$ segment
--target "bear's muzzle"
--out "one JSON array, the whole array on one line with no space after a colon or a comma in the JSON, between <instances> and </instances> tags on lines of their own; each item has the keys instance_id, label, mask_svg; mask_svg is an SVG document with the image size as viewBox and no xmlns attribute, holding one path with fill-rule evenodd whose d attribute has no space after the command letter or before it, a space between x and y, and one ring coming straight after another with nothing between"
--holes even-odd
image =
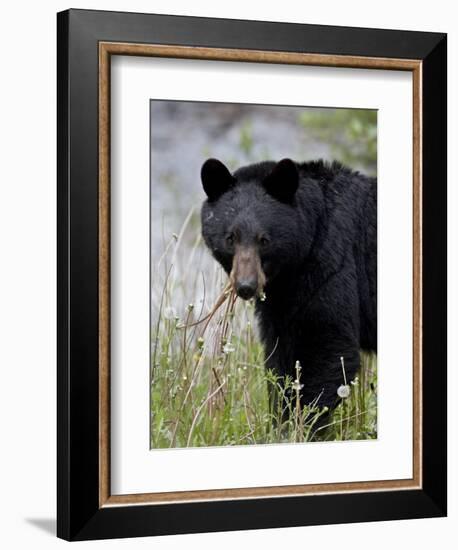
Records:
<instances>
[{"instance_id":1,"label":"bear's muzzle","mask_svg":"<svg viewBox=\"0 0 458 550\"><path fill-rule=\"evenodd\" d=\"M261 265L261 261L257 249L253 246L247 247L241 246L237 246L233 260L232 269L230 275L231 282L238 296L244 300L248 300L262 293L266 282L266 278Z\"/></svg>"}]
</instances>

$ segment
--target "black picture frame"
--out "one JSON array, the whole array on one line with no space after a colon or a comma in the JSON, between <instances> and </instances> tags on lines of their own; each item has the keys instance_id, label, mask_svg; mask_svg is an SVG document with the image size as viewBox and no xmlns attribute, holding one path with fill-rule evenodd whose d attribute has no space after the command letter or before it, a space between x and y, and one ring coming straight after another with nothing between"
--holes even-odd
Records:
<instances>
[{"instance_id":1,"label":"black picture frame","mask_svg":"<svg viewBox=\"0 0 458 550\"><path fill-rule=\"evenodd\" d=\"M446 112L446 65L447 39L445 34L266 22L79 10L68 10L57 15L57 60L58 72L57 95L58 284L57 483L57 536L67 540L79 540L326 524L445 516L447 507L446 454L446 148L447 127ZM98 221L98 45L100 41L191 46L421 60L422 66L422 131L421 135L422 197L422 278L421 299L423 316L421 369L422 377L422 489L197 502L107 507L99 506L99 400Z\"/></svg>"}]
</instances>

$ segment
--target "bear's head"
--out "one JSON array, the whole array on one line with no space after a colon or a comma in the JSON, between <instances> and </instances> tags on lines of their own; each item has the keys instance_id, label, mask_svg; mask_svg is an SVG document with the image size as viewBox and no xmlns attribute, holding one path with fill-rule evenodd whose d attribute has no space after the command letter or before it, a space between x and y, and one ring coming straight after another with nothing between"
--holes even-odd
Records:
<instances>
[{"instance_id":1,"label":"bear's head","mask_svg":"<svg viewBox=\"0 0 458 550\"><path fill-rule=\"evenodd\" d=\"M231 173L223 163L216 159L208 159L203 165L201 171L201 179L207 198L202 207L202 234L207 245L215 258L229 275L237 293L242 299L249 299L261 295L265 288L278 278L279 273L286 274L303 260L306 253L306 231L296 196L299 184L299 175L297 166L291 159L284 159L276 163L268 161L243 167Z\"/></svg>"}]
</instances>

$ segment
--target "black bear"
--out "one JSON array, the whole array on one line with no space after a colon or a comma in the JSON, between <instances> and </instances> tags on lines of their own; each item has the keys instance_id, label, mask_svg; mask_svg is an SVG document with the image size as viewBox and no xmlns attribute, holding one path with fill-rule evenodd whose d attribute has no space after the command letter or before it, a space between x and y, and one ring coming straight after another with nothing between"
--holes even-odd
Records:
<instances>
[{"instance_id":1,"label":"black bear","mask_svg":"<svg viewBox=\"0 0 458 550\"><path fill-rule=\"evenodd\" d=\"M377 181L338 163L318 161L299 163L286 159L276 162L267 161L242 167L232 173L217 159L209 159L202 165L201 178L207 198L202 207L201 216L203 237L214 257L227 272L238 296L244 299L256 298L256 312L268 367L282 377L286 375L296 378L296 360L301 364L302 403L307 405L318 398L318 406L332 408L338 403L337 389L343 382L341 356L344 360L346 379L351 380L360 366L360 349L377 350Z\"/></svg>"}]
</instances>

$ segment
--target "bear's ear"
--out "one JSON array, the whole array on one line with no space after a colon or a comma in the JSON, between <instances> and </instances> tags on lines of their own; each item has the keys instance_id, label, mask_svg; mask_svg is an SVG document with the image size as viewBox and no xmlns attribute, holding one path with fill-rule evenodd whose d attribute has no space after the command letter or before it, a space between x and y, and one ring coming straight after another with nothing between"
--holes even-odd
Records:
<instances>
[{"instance_id":1,"label":"bear's ear","mask_svg":"<svg viewBox=\"0 0 458 550\"><path fill-rule=\"evenodd\" d=\"M291 203L297 190L299 182L299 174L295 163L290 159L286 158L279 161L274 167L271 173L264 179L263 184L267 192L272 196L278 200L285 203Z\"/></svg>"},{"instance_id":2,"label":"bear's ear","mask_svg":"<svg viewBox=\"0 0 458 550\"><path fill-rule=\"evenodd\" d=\"M234 185L235 179L224 164L220 161L211 157L210 159L206 160L201 169L201 178L204 190L207 195L209 200L213 201L217 199Z\"/></svg>"}]
</instances>

